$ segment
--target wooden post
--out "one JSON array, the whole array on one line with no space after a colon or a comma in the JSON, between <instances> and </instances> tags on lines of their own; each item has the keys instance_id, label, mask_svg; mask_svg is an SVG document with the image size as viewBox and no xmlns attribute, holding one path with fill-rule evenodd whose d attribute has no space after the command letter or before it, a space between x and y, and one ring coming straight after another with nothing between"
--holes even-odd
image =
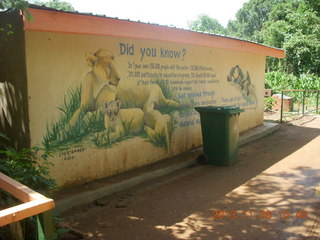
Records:
<instances>
[{"instance_id":1,"label":"wooden post","mask_svg":"<svg viewBox=\"0 0 320 240\"><path fill-rule=\"evenodd\" d=\"M316 104L316 113L318 113L319 109L318 107L319 103L319 91L317 91L317 95Z\"/></svg>"},{"instance_id":2,"label":"wooden post","mask_svg":"<svg viewBox=\"0 0 320 240\"><path fill-rule=\"evenodd\" d=\"M280 119L280 123L282 123L283 113L283 98L284 94L282 90L281 93L281 112Z\"/></svg>"},{"instance_id":3,"label":"wooden post","mask_svg":"<svg viewBox=\"0 0 320 240\"><path fill-rule=\"evenodd\" d=\"M39 218L43 229L44 235L47 240L54 239L54 234L56 230L55 227L53 215L53 211L51 210L49 211L44 212L40 214L39 213Z\"/></svg>"},{"instance_id":4,"label":"wooden post","mask_svg":"<svg viewBox=\"0 0 320 240\"><path fill-rule=\"evenodd\" d=\"M302 113L304 116L305 108L305 90L303 91L303 95L302 108Z\"/></svg>"},{"instance_id":5,"label":"wooden post","mask_svg":"<svg viewBox=\"0 0 320 240\"><path fill-rule=\"evenodd\" d=\"M24 185L20 183L1 173L0 174L0 188L14 196L18 199L22 201L23 203L6 209L0 210L0 226L4 226L11 223L19 221L28 217L33 216L46 211L53 209L55 205L53 200L46 197L36 192Z\"/></svg>"}]
</instances>

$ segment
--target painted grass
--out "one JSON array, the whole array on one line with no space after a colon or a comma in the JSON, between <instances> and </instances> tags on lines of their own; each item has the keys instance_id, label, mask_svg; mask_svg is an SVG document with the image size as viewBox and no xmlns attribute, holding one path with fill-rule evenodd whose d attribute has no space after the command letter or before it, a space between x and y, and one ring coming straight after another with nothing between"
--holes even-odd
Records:
<instances>
[{"instance_id":1,"label":"painted grass","mask_svg":"<svg viewBox=\"0 0 320 240\"><path fill-rule=\"evenodd\" d=\"M180 102L180 106L179 107L163 106L158 107L158 109L161 113L166 114L170 114L176 111L179 112L187 111L194 108L194 99L185 99L185 102L181 103L175 93L171 90L167 80L162 79L158 78L155 82L157 84L158 84L162 91L165 98L173 100L177 102Z\"/></svg>"},{"instance_id":2,"label":"painted grass","mask_svg":"<svg viewBox=\"0 0 320 240\"><path fill-rule=\"evenodd\" d=\"M117 139L111 140L111 129L107 129L102 132L97 133L93 135L90 141L95 147L100 148L110 148L114 146L116 144L125 140L136 137L146 138L147 137L143 129L143 126L141 126L141 131L138 133L134 133L132 124L133 120L132 118L130 121L122 121L121 123L123 127L124 131L120 133L119 137Z\"/></svg>"},{"instance_id":3,"label":"painted grass","mask_svg":"<svg viewBox=\"0 0 320 240\"><path fill-rule=\"evenodd\" d=\"M114 141L109 140L110 130L106 130L104 124L104 114L98 110L93 112L83 113L80 116L75 126L70 126L69 122L75 111L80 107L82 85L77 86L77 87L69 89L66 93L62 104L58 108L60 112L58 119L55 123L47 124L47 128L42 143L45 149L50 151L63 150L68 148L72 145L77 144L81 145L83 141L87 141L97 148L111 148L117 143L133 137L137 137L146 138L146 141L153 143L156 146L168 149L164 133L157 133L157 136L151 140L143 130L144 124L143 122L141 127L142 131L140 133L134 134L131 124L133 122L122 122L124 131L119 138ZM172 124L173 128L169 134L170 138L174 130L177 126L177 122L174 116L175 112L187 111L193 108L193 103L191 99L187 104L183 104L179 107L171 107L165 106L158 109L161 113L170 115L172 119ZM159 79L157 83L162 90L165 97L177 101L174 94L170 89L167 82Z\"/></svg>"},{"instance_id":4,"label":"painted grass","mask_svg":"<svg viewBox=\"0 0 320 240\"><path fill-rule=\"evenodd\" d=\"M99 132L104 130L104 116L100 111L96 111L85 115L81 114L75 126L71 127L69 122L74 113L80 106L81 86L77 86L76 88L68 90L64 98L62 105L58 107L60 114L57 122L52 124L47 124L47 130L42 142L42 143L46 150L60 150L68 148L72 144L81 142L84 138L93 133Z\"/></svg>"},{"instance_id":5,"label":"painted grass","mask_svg":"<svg viewBox=\"0 0 320 240\"><path fill-rule=\"evenodd\" d=\"M146 137L147 135L147 140L145 141L149 142L158 147L164 148L167 152L169 148L169 147L166 140L166 136L165 129L161 129L163 130L159 133L155 133L155 137L154 138L150 138L145 132ZM167 129L169 130L168 135L169 133L169 139L171 142L172 135L178 125L178 121L176 119L173 112L170 114L171 120L171 124L172 128Z\"/></svg>"}]
</instances>

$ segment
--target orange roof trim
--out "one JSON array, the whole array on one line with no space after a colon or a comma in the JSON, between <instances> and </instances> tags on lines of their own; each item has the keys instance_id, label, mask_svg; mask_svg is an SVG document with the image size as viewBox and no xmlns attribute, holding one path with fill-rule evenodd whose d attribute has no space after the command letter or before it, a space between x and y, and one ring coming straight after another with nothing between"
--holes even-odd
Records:
<instances>
[{"instance_id":1,"label":"orange roof trim","mask_svg":"<svg viewBox=\"0 0 320 240\"><path fill-rule=\"evenodd\" d=\"M27 31L36 31L55 32L77 34L95 35L110 36L124 38L138 39L153 40L186 44L239 51L243 51L262 55L280 58L284 58L285 52L282 50L243 40L234 39L227 37L201 33L180 29L163 26L109 18L73 13L65 13L67 12L28 8L34 20L32 21L24 20L24 29Z\"/></svg>"}]
</instances>

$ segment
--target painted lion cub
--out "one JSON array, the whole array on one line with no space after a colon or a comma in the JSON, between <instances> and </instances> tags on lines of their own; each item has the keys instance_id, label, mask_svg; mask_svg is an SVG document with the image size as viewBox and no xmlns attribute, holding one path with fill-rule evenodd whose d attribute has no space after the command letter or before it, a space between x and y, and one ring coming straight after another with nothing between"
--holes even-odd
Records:
<instances>
[{"instance_id":1,"label":"painted lion cub","mask_svg":"<svg viewBox=\"0 0 320 240\"><path fill-rule=\"evenodd\" d=\"M138 133L142 131L144 115L144 112L138 108L120 109L121 105L121 101L119 100L107 102L103 103L103 110L105 114L104 122L106 130L109 134L109 139L112 141L116 140L122 136L134 133Z\"/></svg>"}]
</instances>

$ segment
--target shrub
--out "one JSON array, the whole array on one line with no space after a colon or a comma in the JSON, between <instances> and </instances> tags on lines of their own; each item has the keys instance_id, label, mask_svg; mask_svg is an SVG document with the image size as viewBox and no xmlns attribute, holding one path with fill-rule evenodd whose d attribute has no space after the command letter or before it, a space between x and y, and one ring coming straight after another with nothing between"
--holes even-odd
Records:
<instances>
[{"instance_id":1,"label":"shrub","mask_svg":"<svg viewBox=\"0 0 320 240\"><path fill-rule=\"evenodd\" d=\"M50 190L55 190L57 187L55 180L50 177L49 172L49 167L53 164L47 160L50 153L39 148L38 147L26 148L18 150L0 143L0 172L10 177L36 191L46 195L48 194ZM22 235L26 239L36 239L37 233L37 223L38 219L34 215L34 217L27 218L16 223L17 228L16 230L12 230L9 225L5 226L0 229L0 240L5 239L7 240L14 239L16 234ZM11 195L4 191L0 190L0 207L1 209L10 207L20 203L20 201L16 199ZM0 133L0 141L4 140L8 140L4 134Z\"/></svg>"},{"instance_id":2,"label":"shrub","mask_svg":"<svg viewBox=\"0 0 320 240\"><path fill-rule=\"evenodd\" d=\"M265 111L269 111L273 109L272 108L274 105L276 101L275 99L271 97L266 97L268 98L264 98L264 109Z\"/></svg>"},{"instance_id":3,"label":"shrub","mask_svg":"<svg viewBox=\"0 0 320 240\"><path fill-rule=\"evenodd\" d=\"M270 73L266 73L266 88L273 89L275 93L280 93L281 91L282 90L287 89L314 90L319 90L320 88L320 77L319 77L314 74L304 73L297 77L292 74L289 74L281 72L268 72Z\"/></svg>"}]
</instances>

